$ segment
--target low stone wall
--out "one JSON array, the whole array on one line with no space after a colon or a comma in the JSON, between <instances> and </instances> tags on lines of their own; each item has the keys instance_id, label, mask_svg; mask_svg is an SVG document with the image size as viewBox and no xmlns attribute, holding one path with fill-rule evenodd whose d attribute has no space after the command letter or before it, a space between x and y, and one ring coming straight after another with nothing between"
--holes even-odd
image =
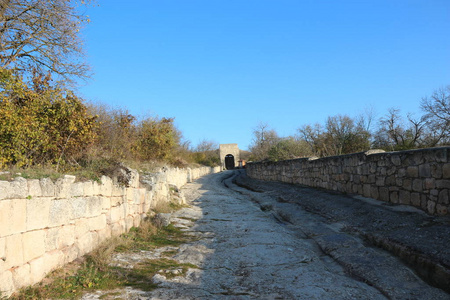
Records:
<instances>
[{"instance_id":1,"label":"low stone wall","mask_svg":"<svg viewBox=\"0 0 450 300\"><path fill-rule=\"evenodd\" d=\"M278 181L327 189L352 194L356 194L388 202L413 206L419 208L432 215L447 215L450 208L449 202L450 194L450 147L441 147L407 151L391 152L385 152L381 150L372 150L364 153L360 153L316 159L306 158L276 162L264 162L248 163L246 167L248 176L261 180Z\"/></svg>"},{"instance_id":2,"label":"low stone wall","mask_svg":"<svg viewBox=\"0 0 450 300\"><path fill-rule=\"evenodd\" d=\"M102 241L128 231L131 227L139 225L149 211L159 201L170 201L170 186L177 188L204 175L219 172L220 168L203 167L194 169L164 168L159 172L141 177L136 171L131 171L127 188L113 183L113 179L103 176L100 183L90 181L86 182L76 182L75 176L67 175L55 182L49 179L29 180L19 177L12 182L0 181L0 286L1 296L8 296L19 288L39 282L51 271L82 256L97 247Z\"/></svg>"}]
</instances>

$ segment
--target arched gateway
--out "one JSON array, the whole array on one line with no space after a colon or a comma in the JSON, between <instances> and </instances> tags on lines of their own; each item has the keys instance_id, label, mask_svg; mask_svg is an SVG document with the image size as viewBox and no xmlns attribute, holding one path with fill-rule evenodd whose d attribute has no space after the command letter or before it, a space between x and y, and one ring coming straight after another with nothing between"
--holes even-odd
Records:
<instances>
[{"instance_id":1,"label":"arched gateway","mask_svg":"<svg viewBox=\"0 0 450 300\"><path fill-rule=\"evenodd\" d=\"M224 169L232 169L236 167L234 166L237 166L240 159L240 152L238 146L238 144L220 144L219 151L221 164Z\"/></svg>"}]
</instances>

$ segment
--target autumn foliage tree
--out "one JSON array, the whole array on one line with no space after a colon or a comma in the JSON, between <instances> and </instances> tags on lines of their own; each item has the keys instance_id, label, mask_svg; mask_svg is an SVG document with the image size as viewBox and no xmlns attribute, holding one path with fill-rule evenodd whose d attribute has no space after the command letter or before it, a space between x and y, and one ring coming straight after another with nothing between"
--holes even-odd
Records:
<instances>
[{"instance_id":1,"label":"autumn foliage tree","mask_svg":"<svg viewBox=\"0 0 450 300\"><path fill-rule=\"evenodd\" d=\"M82 100L75 96L72 92L55 88L49 84L50 78L36 75L33 78L33 87L28 86L19 75L15 75L10 70L0 69L0 168L8 165L25 166L48 163L54 164L58 167L62 164L75 160L82 153L95 141L95 135L96 117L89 114Z\"/></svg>"}]
</instances>

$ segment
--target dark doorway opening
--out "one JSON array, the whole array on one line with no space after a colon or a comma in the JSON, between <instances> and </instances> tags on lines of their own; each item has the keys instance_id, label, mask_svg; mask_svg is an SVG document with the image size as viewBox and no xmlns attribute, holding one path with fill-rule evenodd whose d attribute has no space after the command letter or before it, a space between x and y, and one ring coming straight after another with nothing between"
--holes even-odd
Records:
<instances>
[{"instance_id":1,"label":"dark doorway opening","mask_svg":"<svg viewBox=\"0 0 450 300\"><path fill-rule=\"evenodd\" d=\"M234 156L230 154L229 154L225 156L225 167L227 170L234 169L235 167L235 163Z\"/></svg>"}]
</instances>

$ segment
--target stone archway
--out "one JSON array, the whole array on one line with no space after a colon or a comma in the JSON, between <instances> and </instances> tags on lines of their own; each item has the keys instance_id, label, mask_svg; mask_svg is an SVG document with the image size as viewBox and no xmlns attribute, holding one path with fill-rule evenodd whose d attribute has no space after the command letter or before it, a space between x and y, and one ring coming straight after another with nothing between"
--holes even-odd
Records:
<instances>
[{"instance_id":1,"label":"stone archway","mask_svg":"<svg viewBox=\"0 0 450 300\"><path fill-rule=\"evenodd\" d=\"M225 157L225 167L227 170L234 169L235 167L235 160L233 155L231 154L227 154Z\"/></svg>"},{"instance_id":2,"label":"stone archway","mask_svg":"<svg viewBox=\"0 0 450 300\"><path fill-rule=\"evenodd\" d=\"M219 151L220 158L221 164L223 169L232 169L236 167L240 159L240 151L238 147L238 144L220 144ZM228 158L228 165L227 162L227 156L231 154L232 160L232 168L231 165L231 158Z\"/></svg>"}]
</instances>

